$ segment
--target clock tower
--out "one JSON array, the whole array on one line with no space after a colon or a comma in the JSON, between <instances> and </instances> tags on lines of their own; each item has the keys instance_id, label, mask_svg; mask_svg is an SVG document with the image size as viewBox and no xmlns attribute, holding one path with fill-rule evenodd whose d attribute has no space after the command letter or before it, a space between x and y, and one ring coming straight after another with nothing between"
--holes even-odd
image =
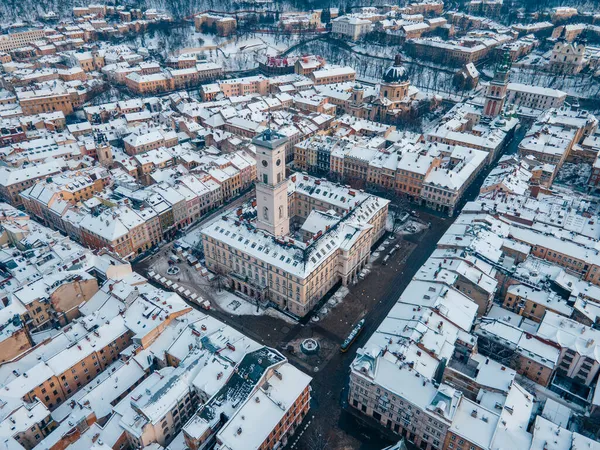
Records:
<instances>
[{"instance_id":1,"label":"clock tower","mask_svg":"<svg viewBox=\"0 0 600 450\"><path fill-rule=\"evenodd\" d=\"M288 184L285 174L285 148L287 141L286 137L270 129L268 129L255 137L252 142L256 147L257 173L256 195L257 205L257 227L266 231L278 237L289 234L288 195Z\"/></svg>"}]
</instances>

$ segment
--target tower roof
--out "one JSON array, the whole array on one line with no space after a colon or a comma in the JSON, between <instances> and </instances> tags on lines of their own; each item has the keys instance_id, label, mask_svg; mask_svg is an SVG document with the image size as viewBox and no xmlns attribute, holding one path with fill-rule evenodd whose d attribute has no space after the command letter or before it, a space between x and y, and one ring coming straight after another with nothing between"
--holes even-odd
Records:
<instances>
[{"instance_id":1,"label":"tower roof","mask_svg":"<svg viewBox=\"0 0 600 450\"><path fill-rule=\"evenodd\" d=\"M395 56L395 61L393 65L387 69L383 77L383 81L387 83L400 83L404 82L409 81L408 75L406 69L402 64L401 56L399 54Z\"/></svg>"},{"instance_id":2,"label":"tower roof","mask_svg":"<svg viewBox=\"0 0 600 450\"><path fill-rule=\"evenodd\" d=\"M497 68L497 72L509 72L511 68L512 64L510 53L507 49L503 55L501 62L498 64Z\"/></svg>"},{"instance_id":3,"label":"tower roof","mask_svg":"<svg viewBox=\"0 0 600 450\"><path fill-rule=\"evenodd\" d=\"M501 61L497 64L492 83L498 84L499 83L503 84L507 84L509 79L512 62L509 51L507 49L504 53Z\"/></svg>"},{"instance_id":4,"label":"tower roof","mask_svg":"<svg viewBox=\"0 0 600 450\"><path fill-rule=\"evenodd\" d=\"M252 139L252 143L255 145L272 149L279 147L287 142L288 138L282 134L269 128L257 135Z\"/></svg>"}]
</instances>

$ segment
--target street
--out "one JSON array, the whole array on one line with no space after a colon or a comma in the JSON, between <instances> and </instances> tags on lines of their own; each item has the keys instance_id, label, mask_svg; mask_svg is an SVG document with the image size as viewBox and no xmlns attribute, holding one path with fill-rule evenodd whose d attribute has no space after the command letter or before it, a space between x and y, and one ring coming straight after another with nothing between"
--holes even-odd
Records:
<instances>
[{"instance_id":1,"label":"street","mask_svg":"<svg viewBox=\"0 0 600 450\"><path fill-rule=\"evenodd\" d=\"M346 390L349 367L357 351L369 338L386 316L421 265L425 262L436 246L437 242L452 222L452 218L442 218L421 212L420 217L432 223L431 228L413 236L408 236L403 240L415 244L409 254L401 252L395 253L386 266L374 264L372 274L352 288L348 297L343 301L347 304L353 302L364 304L368 309L365 328L349 351L345 353L337 352L323 368L313 375L313 403L311 413L313 417L314 428L328 430L331 434L328 448L348 448L366 450L379 450L392 443L374 429L365 427L350 414L344 411ZM298 442L295 448L313 450L313 435L308 431ZM318 327L329 327L326 321ZM345 336L339 339L340 344ZM349 324L347 332L352 328Z\"/></svg>"}]
</instances>

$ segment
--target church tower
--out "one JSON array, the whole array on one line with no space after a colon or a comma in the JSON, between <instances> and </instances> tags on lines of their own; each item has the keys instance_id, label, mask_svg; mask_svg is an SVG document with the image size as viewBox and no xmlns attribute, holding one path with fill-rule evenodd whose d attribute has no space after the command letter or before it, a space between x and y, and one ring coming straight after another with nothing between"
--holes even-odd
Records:
<instances>
[{"instance_id":1,"label":"church tower","mask_svg":"<svg viewBox=\"0 0 600 450\"><path fill-rule=\"evenodd\" d=\"M498 66L492 80L487 88L485 98L483 113L484 117L492 118L500 114L503 109L507 93L511 64L510 54L507 50L504 54L502 62Z\"/></svg>"},{"instance_id":2,"label":"church tower","mask_svg":"<svg viewBox=\"0 0 600 450\"><path fill-rule=\"evenodd\" d=\"M288 184L285 174L285 148L287 141L286 137L270 129L268 129L255 137L252 142L256 147L257 171L256 197L257 203L257 227L279 237L289 234L288 195Z\"/></svg>"}]
</instances>

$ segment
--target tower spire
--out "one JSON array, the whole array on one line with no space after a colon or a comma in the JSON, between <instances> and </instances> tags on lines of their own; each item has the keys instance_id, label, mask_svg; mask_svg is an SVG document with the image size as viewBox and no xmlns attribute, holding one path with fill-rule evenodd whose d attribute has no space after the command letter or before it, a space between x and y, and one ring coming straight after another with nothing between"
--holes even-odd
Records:
<instances>
[{"instance_id":1,"label":"tower spire","mask_svg":"<svg viewBox=\"0 0 600 450\"><path fill-rule=\"evenodd\" d=\"M512 66L512 61L509 50L505 50L503 54L502 59L498 65L496 70L496 74L507 74L509 73Z\"/></svg>"}]
</instances>

